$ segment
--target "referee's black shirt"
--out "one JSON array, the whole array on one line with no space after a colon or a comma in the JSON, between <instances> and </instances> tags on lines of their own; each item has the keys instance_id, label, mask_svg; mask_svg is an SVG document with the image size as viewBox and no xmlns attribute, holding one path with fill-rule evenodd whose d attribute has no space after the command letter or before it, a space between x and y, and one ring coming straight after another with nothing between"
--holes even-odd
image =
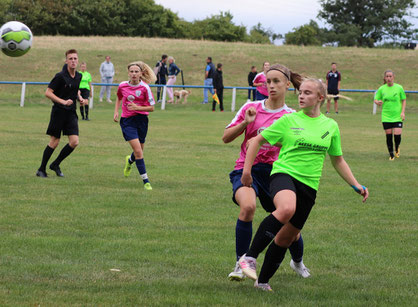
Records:
<instances>
[{"instance_id":1,"label":"referee's black shirt","mask_svg":"<svg viewBox=\"0 0 418 307\"><path fill-rule=\"evenodd\" d=\"M76 99L77 101L79 87L82 77L80 73L76 71L73 79L69 73L67 67L67 63L63 67L62 71L56 74L49 84L47 88L51 88L56 96L64 100L72 99L73 104L66 106L59 103L53 102L55 107L62 108L68 110L76 110Z\"/></svg>"}]
</instances>

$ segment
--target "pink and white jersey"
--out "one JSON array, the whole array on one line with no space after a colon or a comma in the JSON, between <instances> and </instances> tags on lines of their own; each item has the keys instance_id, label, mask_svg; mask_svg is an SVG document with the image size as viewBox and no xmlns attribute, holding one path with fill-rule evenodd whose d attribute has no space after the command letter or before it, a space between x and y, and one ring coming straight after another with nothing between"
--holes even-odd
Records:
<instances>
[{"instance_id":1,"label":"pink and white jersey","mask_svg":"<svg viewBox=\"0 0 418 307\"><path fill-rule=\"evenodd\" d=\"M122 113L121 117L127 118L134 116L138 114L148 115L150 112L133 110L128 110L127 105L130 103L134 103L139 106L151 106L155 104L154 98L150 88L146 83L142 81L137 85L131 85L128 81L124 81L119 85L117 93L117 97L122 101Z\"/></svg>"},{"instance_id":2,"label":"pink and white jersey","mask_svg":"<svg viewBox=\"0 0 418 307\"><path fill-rule=\"evenodd\" d=\"M263 73L265 72L261 72L256 75L253 81L253 83L263 83L263 85L255 88L262 94L266 96L269 96L268 91L266 83L266 75Z\"/></svg>"},{"instance_id":3,"label":"pink and white jersey","mask_svg":"<svg viewBox=\"0 0 418 307\"><path fill-rule=\"evenodd\" d=\"M241 145L241 150L239 158L236 161L235 170L243 169L246 155L246 144L248 140L258 135L266 128L273 124L273 122L286 114L296 112L285 104L282 108L274 110L267 109L265 105L265 100L259 101L249 102L243 105L229 125L225 128L233 127L241 123L245 120L245 116L246 110L253 107L257 110L255 121L249 124L244 131L245 131L245 137L243 142ZM279 154L280 148L273 146L266 142L260 149L255 159L254 164L261 163L273 164L277 159Z\"/></svg>"}]
</instances>

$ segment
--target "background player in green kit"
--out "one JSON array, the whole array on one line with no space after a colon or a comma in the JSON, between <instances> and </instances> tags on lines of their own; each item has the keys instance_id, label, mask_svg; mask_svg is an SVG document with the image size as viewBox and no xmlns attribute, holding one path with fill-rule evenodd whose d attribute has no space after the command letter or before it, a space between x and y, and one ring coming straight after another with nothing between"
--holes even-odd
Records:
<instances>
[{"instance_id":1,"label":"background player in green kit","mask_svg":"<svg viewBox=\"0 0 418 307\"><path fill-rule=\"evenodd\" d=\"M268 281L275 273L284 258L287 249L302 229L314 204L326 153L330 156L331 161L338 174L357 192L363 196L363 203L368 197L368 189L358 183L342 155L340 136L338 125L333 119L328 118L320 112L320 107L323 103L326 96L326 90L321 81L314 79L307 79L301 84L299 94L299 105L302 110L296 113L286 114L250 141L246 157L241 181L244 186L252 186L251 168L257 153L261 146L266 143L281 147L278 160L274 162L270 180L270 193L277 209L261 223L254 238L248 253L239 259L239 264L245 274L252 279L256 280L255 287L268 291L272 291ZM257 279L256 268L256 258L268 245L274 235L274 240L268 248L260 274Z\"/></svg>"},{"instance_id":2,"label":"background player in green kit","mask_svg":"<svg viewBox=\"0 0 418 307\"><path fill-rule=\"evenodd\" d=\"M90 73L86 71L87 66L85 62L82 62L80 67L81 69L80 74L81 72L82 77L79 88L82 98L86 99L87 100L92 97L91 96L91 86L92 78ZM84 105L80 105L80 113L82 117L82 120L86 120L89 121L89 106L90 105L86 104Z\"/></svg>"},{"instance_id":3,"label":"background player in green kit","mask_svg":"<svg viewBox=\"0 0 418 307\"><path fill-rule=\"evenodd\" d=\"M389 160L393 162L394 157L399 158L400 156L400 151L399 146L401 142L401 137L404 119L405 119L406 96L402 86L394 82L394 72L390 70L386 70L384 74L384 85L379 88L375 95L375 103L380 106L382 106L382 123L385 131L387 147L390 155ZM395 154L393 151L393 135L394 133L395 147Z\"/></svg>"}]
</instances>

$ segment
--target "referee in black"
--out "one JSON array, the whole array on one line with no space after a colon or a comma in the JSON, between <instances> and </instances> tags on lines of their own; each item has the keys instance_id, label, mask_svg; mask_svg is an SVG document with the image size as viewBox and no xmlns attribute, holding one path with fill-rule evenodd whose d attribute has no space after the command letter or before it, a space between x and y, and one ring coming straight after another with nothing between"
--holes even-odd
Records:
<instances>
[{"instance_id":1,"label":"referee in black","mask_svg":"<svg viewBox=\"0 0 418 307\"><path fill-rule=\"evenodd\" d=\"M75 49L71 49L65 52L66 58L62 71L56 74L49 84L45 94L53 103L49 125L46 134L50 136L50 140L43 153L42 162L36 174L39 177L47 178L46 167L48 162L53 152L60 142L61 132L69 137L69 143L63 147L56 160L51 163L49 167L52 170L60 177L64 176L60 168L60 164L65 158L71 154L79 142L78 118L76 112L76 100L79 100L81 105L86 105L89 101L82 98L79 90L79 86L82 76L76 69L78 64L78 54Z\"/></svg>"}]
</instances>

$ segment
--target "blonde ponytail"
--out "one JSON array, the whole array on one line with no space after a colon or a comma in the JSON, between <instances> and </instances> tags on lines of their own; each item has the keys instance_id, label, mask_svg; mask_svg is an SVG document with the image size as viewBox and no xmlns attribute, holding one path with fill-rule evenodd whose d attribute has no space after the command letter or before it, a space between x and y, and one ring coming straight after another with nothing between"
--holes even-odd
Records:
<instances>
[{"instance_id":1,"label":"blonde ponytail","mask_svg":"<svg viewBox=\"0 0 418 307\"><path fill-rule=\"evenodd\" d=\"M141 80L148 84L154 83L157 79L157 78L155 74L151 68L145 63L141 61L136 61L131 63L127 65L128 71L131 66L138 66L140 69L142 73L141 78Z\"/></svg>"}]
</instances>

